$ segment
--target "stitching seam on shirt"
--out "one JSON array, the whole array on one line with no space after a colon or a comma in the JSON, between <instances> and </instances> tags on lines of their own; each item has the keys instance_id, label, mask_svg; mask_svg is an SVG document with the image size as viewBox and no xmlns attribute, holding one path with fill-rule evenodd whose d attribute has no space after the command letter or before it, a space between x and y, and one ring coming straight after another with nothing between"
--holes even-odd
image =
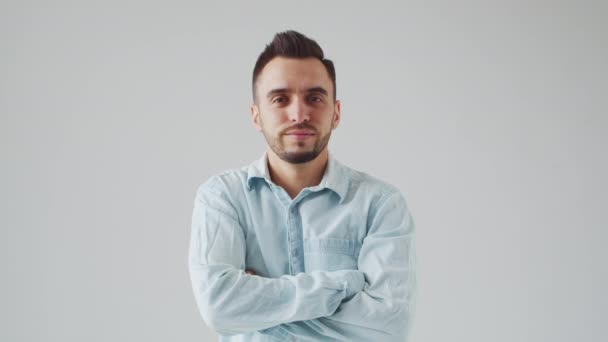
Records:
<instances>
[{"instance_id":1,"label":"stitching seam on shirt","mask_svg":"<svg viewBox=\"0 0 608 342\"><path fill-rule=\"evenodd\" d=\"M217 211L229 217L235 221L237 223L239 223L238 218L234 217L233 214L229 213L225 210L224 209L220 209L216 207L209 205L206 201L202 200L198 200L208 209L212 209Z\"/></svg>"}]
</instances>

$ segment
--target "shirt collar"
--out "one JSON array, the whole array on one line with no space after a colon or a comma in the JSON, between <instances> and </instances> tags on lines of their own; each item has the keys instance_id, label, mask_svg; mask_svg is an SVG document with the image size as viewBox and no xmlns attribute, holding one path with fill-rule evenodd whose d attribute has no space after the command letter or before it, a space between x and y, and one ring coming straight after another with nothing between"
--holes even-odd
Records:
<instances>
[{"instance_id":1,"label":"shirt collar","mask_svg":"<svg viewBox=\"0 0 608 342\"><path fill-rule=\"evenodd\" d=\"M324 188L328 188L336 193L340 198L340 202L344 201L349 185L348 168L347 168L334 158L333 154L328 149L328 163L323 175L322 179L319 185L310 188L314 190L320 190ZM249 165L247 171L247 178L246 185L248 190L251 191L253 182L257 179L263 179L270 184L274 184L271 180L269 173L267 159L268 161L268 150L266 150L260 158Z\"/></svg>"}]
</instances>

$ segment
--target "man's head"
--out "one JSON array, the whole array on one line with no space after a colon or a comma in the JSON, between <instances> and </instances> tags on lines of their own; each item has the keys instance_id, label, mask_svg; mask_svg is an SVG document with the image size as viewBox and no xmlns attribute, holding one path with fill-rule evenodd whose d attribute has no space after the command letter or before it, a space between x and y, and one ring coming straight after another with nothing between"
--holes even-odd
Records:
<instances>
[{"instance_id":1,"label":"man's head","mask_svg":"<svg viewBox=\"0 0 608 342\"><path fill-rule=\"evenodd\" d=\"M323 51L315 41L295 31L287 31L276 34L273 40L260 55L255 65L252 82L253 90L253 103L250 107L254 126L263 133L266 140L274 153L283 160L292 163L303 163L315 159L327 146L332 130L337 127L340 119L340 101L336 100L335 71L332 60L324 59Z\"/></svg>"}]
</instances>

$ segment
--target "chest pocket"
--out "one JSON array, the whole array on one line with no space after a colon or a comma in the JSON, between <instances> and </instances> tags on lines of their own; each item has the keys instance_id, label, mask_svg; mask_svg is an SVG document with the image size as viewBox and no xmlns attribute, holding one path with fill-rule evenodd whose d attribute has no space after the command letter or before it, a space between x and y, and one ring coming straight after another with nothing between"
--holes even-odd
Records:
<instances>
[{"instance_id":1,"label":"chest pocket","mask_svg":"<svg viewBox=\"0 0 608 342\"><path fill-rule=\"evenodd\" d=\"M304 250L305 266L306 272L319 271L330 271L352 269L358 269L358 257L361 244L356 240L331 238L324 239L314 238L309 238L304 240Z\"/></svg>"}]
</instances>

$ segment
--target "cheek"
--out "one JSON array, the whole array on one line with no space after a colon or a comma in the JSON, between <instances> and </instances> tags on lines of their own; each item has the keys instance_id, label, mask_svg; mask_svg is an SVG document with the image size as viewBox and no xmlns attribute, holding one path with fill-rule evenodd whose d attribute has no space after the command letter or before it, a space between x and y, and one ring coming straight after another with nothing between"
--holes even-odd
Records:
<instances>
[{"instance_id":1,"label":"cheek","mask_svg":"<svg viewBox=\"0 0 608 342\"><path fill-rule=\"evenodd\" d=\"M287 121L289 121L289 120L288 116L282 113L269 111L264 114L266 115L261 115L260 117L260 121L264 123L264 127L268 128L269 129L273 129L276 127L284 126Z\"/></svg>"},{"instance_id":2,"label":"cheek","mask_svg":"<svg viewBox=\"0 0 608 342\"><path fill-rule=\"evenodd\" d=\"M267 115L260 115L259 120L260 125L266 134L273 135L279 132L281 127L285 126L284 120L281 120L281 116L273 115L265 114Z\"/></svg>"}]
</instances>

